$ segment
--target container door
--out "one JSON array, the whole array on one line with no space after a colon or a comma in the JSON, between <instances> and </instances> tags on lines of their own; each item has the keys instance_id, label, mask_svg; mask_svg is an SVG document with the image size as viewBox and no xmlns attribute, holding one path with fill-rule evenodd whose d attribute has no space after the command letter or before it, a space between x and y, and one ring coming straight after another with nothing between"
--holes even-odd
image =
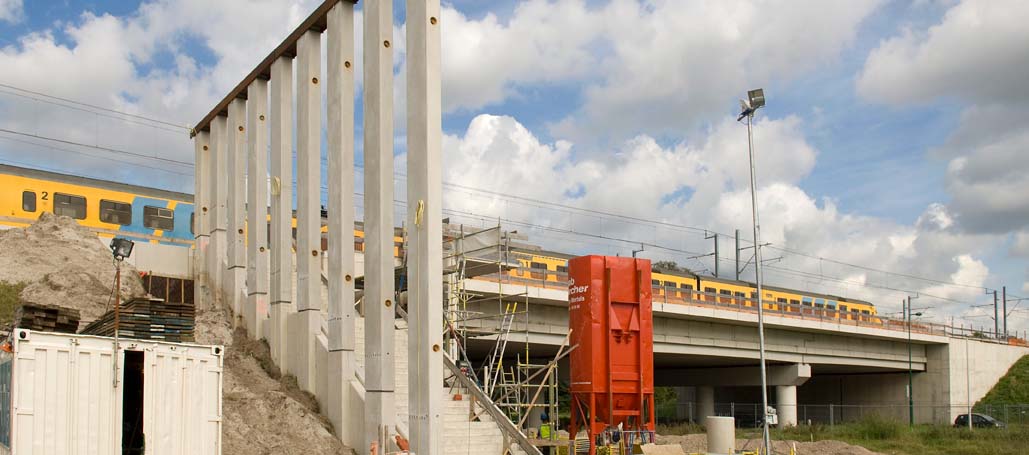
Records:
<instances>
[{"instance_id":1,"label":"container door","mask_svg":"<svg viewBox=\"0 0 1029 455\"><path fill-rule=\"evenodd\" d=\"M144 429L147 455L220 455L221 426L222 348L217 347L158 344L146 352L144 375Z\"/></svg>"},{"instance_id":2,"label":"container door","mask_svg":"<svg viewBox=\"0 0 1029 455\"><path fill-rule=\"evenodd\" d=\"M120 418L119 405L120 389L115 388L112 379L112 343L104 340L17 330L12 385L13 416L11 441L13 452L19 455L48 454L118 454L120 430L113 422Z\"/></svg>"}]
</instances>

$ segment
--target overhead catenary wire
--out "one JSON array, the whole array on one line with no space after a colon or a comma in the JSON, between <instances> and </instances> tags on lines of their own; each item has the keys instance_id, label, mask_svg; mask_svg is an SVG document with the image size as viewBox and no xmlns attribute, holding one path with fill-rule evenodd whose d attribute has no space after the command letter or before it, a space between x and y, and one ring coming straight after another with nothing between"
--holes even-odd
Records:
<instances>
[{"instance_id":1,"label":"overhead catenary wire","mask_svg":"<svg viewBox=\"0 0 1029 455\"><path fill-rule=\"evenodd\" d=\"M181 123L176 123L139 114L135 114L87 103L18 87L4 83L0 83L0 87L23 93L21 94L11 93L15 95L63 106L71 108L72 106L63 105L49 100L61 101L61 102L96 110L121 115L127 117L143 120L157 124L169 126L176 128L176 131L184 131L188 132L190 128ZM22 94L28 94L49 99L43 100L27 96Z\"/></svg>"}]
</instances>

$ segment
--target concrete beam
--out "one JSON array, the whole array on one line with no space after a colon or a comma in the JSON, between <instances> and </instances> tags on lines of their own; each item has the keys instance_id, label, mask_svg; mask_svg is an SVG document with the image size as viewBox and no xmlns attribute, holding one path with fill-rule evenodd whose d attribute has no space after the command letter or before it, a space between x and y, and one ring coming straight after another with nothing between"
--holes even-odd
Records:
<instances>
[{"instance_id":1,"label":"concrete beam","mask_svg":"<svg viewBox=\"0 0 1029 455\"><path fill-rule=\"evenodd\" d=\"M243 314L246 327L253 338L262 339L262 325L267 317L268 311L269 270L268 235L268 190L267 167L268 159L268 81L257 79L248 87L247 116L247 208L247 302Z\"/></svg>"},{"instance_id":2,"label":"concrete beam","mask_svg":"<svg viewBox=\"0 0 1029 455\"><path fill-rule=\"evenodd\" d=\"M209 209L211 193L211 178L212 166L210 144L210 131L199 132L194 138L195 154L194 178L195 182L194 195L194 215L193 219L194 245L193 256L194 300L196 306L200 308L207 308L205 296L210 295L207 257L210 238L209 215Z\"/></svg>"},{"instance_id":3,"label":"concrete beam","mask_svg":"<svg viewBox=\"0 0 1029 455\"><path fill-rule=\"evenodd\" d=\"M271 204L270 313L270 327L267 331L271 357L278 365L282 365L286 351L286 317L295 311L293 300L293 237L292 233L293 205L293 156L292 152L293 122L292 108L293 102L293 62L291 58L281 57L272 64L270 121L271 127Z\"/></svg>"},{"instance_id":4,"label":"concrete beam","mask_svg":"<svg viewBox=\"0 0 1029 455\"><path fill-rule=\"evenodd\" d=\"M246 101L236 98L229 106L227 135L227 189L227 257L225 285L225 294L233 313L233 321L242 316L243 292L246 274L246 257L244 231L245 225L245 198L246 158L244 152L246 136L245 130L246 116Z\"/></svg>"},{"instance_id":5,"label":"concrete beam","mask_svg":"<svg viewBox=\"0 0 1029 455\"><path fill-rule=\"evenodd\" d=\"M329 183L328 212L328 254L329 264L327 340L329 374L328 415L344 443L356 447L363 439L363 435L351 432L352 424L344 420L349 402L350 381L355 377L355 304L354 199L354 34L354 4L340 1L327 15L327 55L328 177Z\"/></svg>"},{"instance_id":6,"label":"concrete beam","mask_svg":"<svg viewBox=\"0 0 1029 455\"><path fill-rule=\"evenodd\" d=\"M296 61L297 95L297 258L297 308L299 312L321 312L321 199L320 195L321 169L321 79L321 33L309 30L298 40ZM301 369L294 372L302 389L314 393L316 365L314 361L312 328L317 326L312 323L299 324L301 332L290 331L290 337L298 340L303 351L300 356L311 361L299 364Z\"/></svg>"},{"instance_id":7,"label":"concrete beam","mask_svg":"<svg viewBox=\"0 0 1029 455\"><path fill-rule=\"evenodd\" d=\"M664 369L660 370L659 381L663 385L686 386L713 386L726 387L749 386L761 386L759 367L731 367L729 368L710 368ZM772 365L767 368L767 377L769 386L789 385L794 386L801 385L811 378L811 366L806 364L793 364L791 365Z\"/></svg>"},{"instance_id":8,"label":"concrete beam","mask_svg":"<svg viewBox=\"0 0 1029 455\"><path fill-rule=\"evenodd\" d=\"M226 223L227 183L228 177L227 170L226 129L227 117L217 115L211 123L211 170L209 174L211 195L210 200L210 244L207 257L207 267L211 284L211 295L216 305L224 303L224 274L226 259Z\"/></svg>"},{"instance_id":9,"label":"concrete beam","mask_svg":"<svg viewBox=\"0 0 1029 455\"><path fill-rule=\"evenodd\" d=\"M410 391L409 396L409 423L411 447L414 452L427 455L442 454L444 433L442 414L444 409L442 332L443 323L442 242L441 119L440 0L408 0L406 5L407 21L407 98L408 169L407 196L409 321L408 366Z\"/></svg>"},{"instance_id":10,"label":"concrete beam","mask_svg":"<svg viewBox=\"0 0 1029 455\"><path fill-rule=\"evenodd\" d=\"M364 77L365 237L365 294L364 298L366 379L365 436L363 447L368 447L373 441L379 441L380 447L389 447L397 411L394 406L394 336L393 207L393 171L393 13L392 2L375 1L364 4Z\"/></svg>"}]
</instances>

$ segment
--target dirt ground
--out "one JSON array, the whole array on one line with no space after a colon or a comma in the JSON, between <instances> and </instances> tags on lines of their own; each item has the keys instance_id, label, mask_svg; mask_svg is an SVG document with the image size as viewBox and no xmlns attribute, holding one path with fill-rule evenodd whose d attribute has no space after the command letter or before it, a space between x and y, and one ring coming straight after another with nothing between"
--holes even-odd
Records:
<instances>
[{"instance_id":1,"label":"dirt ground","mask_svg":"<svg viewBox=\"0 0 1029 455\"><path fill-rule=\"evenodd\" d=\"M784 454L788 453L793 444L796 444L796 454L804 455L883 455L858 446L854 446L840 441L832 441L827 440L811 442L787 441L773 441L773 452ZM686 453L705 453L707 446L707 434L691 434L689 435L670 435L666 436L658 435L657 444L680 444ZM736 450L754 450L761 445L761 440L736 439Z\"/></svg>"},{"instance_id":2,"label":"dirt ground","mask_svg":"<svg viewBox=\"0 0 1029 455\"><path fill-rule=\"evenodd\" d=\"M115 279L115 266L112 254L101 242L93 231L79 225L70 217L60 217L50 213L43 213L37 222L27 228L0 230L0 264L5 264L0 270L0 280L12 283L23 283L27 285L19 295L24 302L62 306L80 310L80 327L102 315L109 306ZM121 294L123 299L144 295L144 290L137 272L130 264L123 264L122 271Z\"/></svg>"},{"instance_id":3,"label":"dirt ground","mask_svg":"<svg viewBox=\"0 0 1029 455\"><path fill-rule=\"evenodd\" d=\"M278 370L271 361L267 345L248 338L242 329L232 330L228 311L223 309L202 311L197 318L197 341L204 344L221 344L226 346L223 383L223 430L222 453L226 455L311 455L348 453L331 432L331 425L318 411L317 401L310 395L300 390L291 376L280 377Z\"/></svg>"}]
</instances>

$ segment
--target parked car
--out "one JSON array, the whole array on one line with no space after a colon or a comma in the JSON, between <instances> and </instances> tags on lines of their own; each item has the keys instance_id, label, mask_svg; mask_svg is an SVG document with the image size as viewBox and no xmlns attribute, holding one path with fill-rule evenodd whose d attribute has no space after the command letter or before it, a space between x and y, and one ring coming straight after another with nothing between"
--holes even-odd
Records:
<instances>
[{"instance_id":1,"label":"parked car","mask_svg":"<svg viewBox=\"0 0 1029 455\"><path fill-rule=\"evenodd\" d=\"M990 416L984 414L972 413L972 426L979 428L1004 428L1006 425L1002 422ZM954 426L957 427L968 427L968 414L961 414L955 419Z\"/></svg>"}]
</instances>

